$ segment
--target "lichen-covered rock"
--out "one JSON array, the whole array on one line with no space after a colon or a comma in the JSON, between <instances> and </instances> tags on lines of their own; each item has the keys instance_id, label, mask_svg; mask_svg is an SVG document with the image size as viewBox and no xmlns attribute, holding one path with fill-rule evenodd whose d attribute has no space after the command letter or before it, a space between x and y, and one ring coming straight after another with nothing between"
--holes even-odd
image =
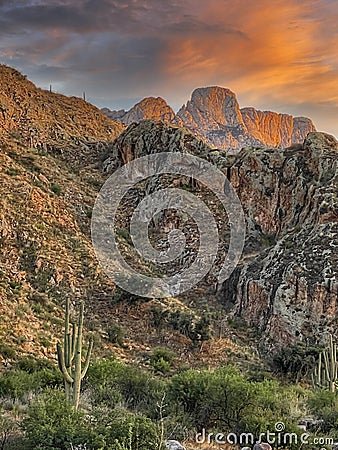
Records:
<instances>
[{"instance_id":1,"label":"lichen-covered rock","mask_svg":"<svg viewBox=\"0 0 338 450\"><path fill-rule=\"evenodd\" d=\"M154 153L165 152L189 152L197 156L206 157L211 149L202 141L195 137L186 130L163 122L157 122L153 120L145 120L138 123L134 123L127 128L115 141L111 149L110 156L103 162L103 168L105 172L110 173L123 164L125 164L136 158Z\"/></svg>"},{"instance_id":2,"label":"lichen-covered rock","mask_svg":"<svg viewBox=\"0 0 338 450\"><path fill-rule=\"evenodd\" d=\"M251 150L244 148L230 170L230 179L240 198L246 214L248 223L248 242L258 247L263 243L267 248L238 267L232 277L223 285L223 297L226 303L235 305L235 312L262 331L264 343L284 345L293 343L297 340L312 340L323 335L323 331L334 330L337 317L338 281L338 143L332 136L322 133L310 133L302 146L281 151L270 148Z\"/></svg>"}]
</instances>

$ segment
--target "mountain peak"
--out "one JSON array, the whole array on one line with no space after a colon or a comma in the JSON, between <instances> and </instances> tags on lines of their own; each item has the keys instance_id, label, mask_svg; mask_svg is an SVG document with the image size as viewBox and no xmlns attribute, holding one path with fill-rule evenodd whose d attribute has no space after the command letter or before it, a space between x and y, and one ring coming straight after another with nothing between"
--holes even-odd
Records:
<instances>
[{"instance_id":1,"label":"mountain peak","mask_svg":"<svg viewBox=\"0 0 338 450\"><path fill-rule=\"evenodd\" d=\"M109 117L114 118L125 124L129 125L134 122L138 122L142 120L150 119L160 121L168 122L172 122L175 118L175 114L173 110L162 97L146 97L139 102L133 107L129 111L125 112L123 110L117 111L109 111L108 115L106 107L102 111L106 113ZM120 112L122 115L118 116Z\"/></svg>"}]
</instances>

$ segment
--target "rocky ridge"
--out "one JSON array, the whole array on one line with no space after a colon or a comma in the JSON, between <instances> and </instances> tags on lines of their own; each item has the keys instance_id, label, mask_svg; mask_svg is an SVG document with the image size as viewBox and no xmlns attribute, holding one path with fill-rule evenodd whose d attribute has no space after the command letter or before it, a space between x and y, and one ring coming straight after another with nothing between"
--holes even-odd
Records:
<instances>
[{"instance_id":1,"label":"rocky ridge","mask_svg":"<svg viewBox=\"0 0 338 450\"><path fill-rule=\"evenodd\" d=\"M127 112L123 110L117 111L111 111L105 107L102 111L108 116L125 124L129 124L145 119L161 120L168 123L172 123L185 128L211 146L224 150L238 151L245 146L258 146L267 145L285 147L298 143L302 143L309 132L316 131L311 120L305 117L296 117L286 114L281 114L269 111L260 111L253 108L240 108L235 93L225 88L214 86L195 89L189 101L179 109L176 115L167 103L161 98L150 97L141 101Z\"/></svg>"}]
</instances>

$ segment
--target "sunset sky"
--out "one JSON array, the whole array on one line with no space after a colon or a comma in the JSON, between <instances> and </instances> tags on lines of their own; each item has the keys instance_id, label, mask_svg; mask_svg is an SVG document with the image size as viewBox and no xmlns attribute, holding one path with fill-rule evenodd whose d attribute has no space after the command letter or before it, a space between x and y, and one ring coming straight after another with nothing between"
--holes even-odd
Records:
<instances>
[{"instance_id":1,"label":"sunset sky","mask_svg":"<svg viewBox=\"0 0 338 450\"><path fill-rule=\"evenodd\" d=\"M84 90L89 101L100 107L106 106L112 109L128 108L145 96L161 96L176 110L189 99L194 88L211 85L225 86L236 92L241 107L247 106L307 116L313 119L317 129L338 135L338 4L336 0L227 0L5 0L0 0L0 62L21 70L40 87L48 87L51 83L54 90L69 95L81 96Z\"/></svg>"}]
</instances>

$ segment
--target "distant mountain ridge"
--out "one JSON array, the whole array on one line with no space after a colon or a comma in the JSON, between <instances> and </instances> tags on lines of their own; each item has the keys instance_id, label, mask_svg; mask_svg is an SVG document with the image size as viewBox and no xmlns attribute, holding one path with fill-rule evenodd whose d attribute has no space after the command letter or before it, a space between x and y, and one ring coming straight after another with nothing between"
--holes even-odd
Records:
<instances>
[{"instance_id":1,"label":"distant mountain ridge","mask_svg":"<svg viewBox=\"0 0 338 450\"><path fill-rule=\"evenodd\" d=\"M315 131L315 126L309 118L303 117L294 117L288 114L283 114L270 111L259 111L252 107L240 108L235 93L229 89L216 86L197 88L193 92L190 100L180 108L176 115L171 107L160 97L149 97L144 99L129 110L111 111L107 108L101 109L107 116L128 125L146 119L158 120L178 125L187 129L195 135L201 138L210 146L226 150L238 150L246 146L255 146L270 145L278 147L286 147L303 142L308 133Z\"/></svg>"}]
</instances>

